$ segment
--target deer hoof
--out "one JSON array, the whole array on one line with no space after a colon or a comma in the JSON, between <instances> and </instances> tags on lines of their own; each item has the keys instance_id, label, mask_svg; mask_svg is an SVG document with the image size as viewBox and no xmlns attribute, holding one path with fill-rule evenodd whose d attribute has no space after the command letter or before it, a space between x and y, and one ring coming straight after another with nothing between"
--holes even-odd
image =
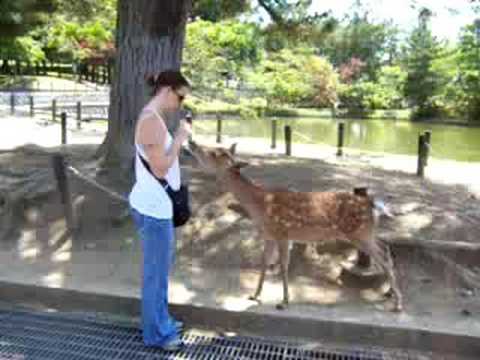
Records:
<instances>
[{"instance_id":1,"label":"deer hoof","mask_svg":"<svg viewBox=\"0 0 480 360\"><path fill-rule=\"evenodd\" d=\"M403 312L403 305L399 303L396 303L398 304L394 304L396 305L394 306L392 311L398 313Z\"/></svg>"},{"instance_id":2,"label":"deer hoof","mask_svg":"<svg viewBox=\"0 0 480 360\"><path fill-rule=\"evenodd\" d=\"M288 304L283 302L278 304L277 303L276 308L278 310L283 310L287 309L288 305Z\"/></svg>"},{"instance_id":3,"label":"deer hoof","mask_svg":"<svg viewBox=\"0 0 480 360\"><path fill-rule=\"evenodd\" d=\"M259 296L252 295L247 298L252 301L256 301L257 303L261 303L261 302L258 297Z\"/></svg>"},{"instance_id":4,"label":"deer hoof","mask_svg":"<svg viewBox=\"0 0 480 360\"><path fill-rule=\"evenodd\" d=\"M392 305L392 302L388 302L390 303L388 307L387 305L387 309L391 312L395 313L399 313L403 312L403 306L401 302L398 302L394 301Z\"/></svg>"}]
</instances>

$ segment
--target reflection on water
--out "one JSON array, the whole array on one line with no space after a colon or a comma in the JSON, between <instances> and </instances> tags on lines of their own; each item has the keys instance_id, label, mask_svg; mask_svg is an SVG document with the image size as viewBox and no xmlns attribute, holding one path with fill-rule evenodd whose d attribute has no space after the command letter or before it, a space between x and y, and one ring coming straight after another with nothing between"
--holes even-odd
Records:
<instances>
[{"instance_id":1,"label":"reflection on water","mask_svg":"<svg viewBox=\"0 0 480 360\"><path fill-rule=\"evenodd\" d=\"M300 118L298 119L278 119L278 141L283 142L283 127L288 124L293 128L293 141L308 143L321 143L336 146L337 142L337 125L339 121L345 121L345 146L369 151L416 155L418 146L418 135L427 130L432 131L431 156L438 158L449 159L461 161L480 161L480 127L472 128L448 125L416 123L403 120L349 120ZM271 121L262 119L238 120L223 120L222 133L233 136L260 137L271 139ZM216 123L212 120L198 120L203 123L195 127L196 132L213 134L216 130Z\"/></svg>"}]
</instances>

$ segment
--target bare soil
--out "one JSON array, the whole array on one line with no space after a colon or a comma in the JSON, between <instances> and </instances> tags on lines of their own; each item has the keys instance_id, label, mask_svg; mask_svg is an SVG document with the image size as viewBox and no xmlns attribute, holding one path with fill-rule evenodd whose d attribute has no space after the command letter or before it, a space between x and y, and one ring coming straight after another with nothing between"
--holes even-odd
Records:
<instances>
[{"instance_id":1,"label":"bare soil","mask_svg":"<svg viewBox=\"0 0 480 360\"><path fill-rule=\"evenodd\" d=\"M394 219L381 221L377 235L391 243L397 270L405 297L407 311L435 317L455 314L474 319L480 315L479 282L480 251L470 250L432 250L419 246L405 245L405 241L419 241L431 240L479 244L480 200L464 186L437 184L405 173L371 168L367 172L362 167L334 165L318 160L288 158L281 156L256 156L244 154L240 157L250 162L251 166L243 170L250 177L269 186L288 186L298 191L351 190L357 186L369 185L369 193L384 199L395 215ZM58 151L63 151L69 163L85 174L122 195L127 196L130 185L121 175L99 171L99 164L94 157L96 147L91 145L74 145L64 148L44 148L28 146L0 152L0 220L1 250L19 249L25 246L22 234L28 230L36 232L35 241L42 253L53 253L62 246L68 237L64 221L64 207L60 200L51 168L51 155ZM210 268L240 271L254 271L258 269L263 244L256 238L250 220L234 209L235 201L219 187L214 178L204 174L196 168L192 159L187 156L183 160L185 177L189 178L194 215L192 221L181 230L178 242L178 266L182 268L194 263L203 268ZM292 301L305 301L311 304L340 304L344 301L373 301L383 307L383 294L387 289L382 275L360 277L348 272L341 272L339 264L347 262L355 254L347 247L309 247L305 250L294 248L290 278L291 284L314 286L326 290L340 287L349 295L340 299L323 298L318 294L302 294L295 291ZM131 246L131 239L136 237L125 203L117 200L70 173L69 178L76 218L77 230L73 245L75 249L121 250Z\"/></svg>"}]
</instances>

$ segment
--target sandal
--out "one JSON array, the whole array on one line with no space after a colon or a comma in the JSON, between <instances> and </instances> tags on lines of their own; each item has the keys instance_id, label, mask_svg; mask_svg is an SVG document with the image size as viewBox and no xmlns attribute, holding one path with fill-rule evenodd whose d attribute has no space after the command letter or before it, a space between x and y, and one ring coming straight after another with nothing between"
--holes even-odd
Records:
<instances>
[{"instance_id":1,"label":"sandal","mask_svg":"<svg viewBox=\"0 0 480 360\"><path fill-rule=\"evenodd\" d=\"M181 321L176 320L173 318L171 318L171 321L178 332L179 332L183 331L184 327L184 323Z\"/></svg>"},{"instance_id":2,"label":"sandal","mask_svg":"<svg viewBox=\"0 0 480 360\"><path fill-rule=\"evenodd\" d=\"M161 346L162 350L171 352L172 351L177 351L182 349L185 345L185 344L182 339L177 337L167 342Z\"/></svg>"}]
</instances>

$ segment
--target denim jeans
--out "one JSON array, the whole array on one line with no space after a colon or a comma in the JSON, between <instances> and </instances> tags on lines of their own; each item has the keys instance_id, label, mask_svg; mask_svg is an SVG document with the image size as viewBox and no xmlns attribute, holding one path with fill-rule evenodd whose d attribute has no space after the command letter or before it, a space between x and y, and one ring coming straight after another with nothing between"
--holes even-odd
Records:
<instances>
[{"instance_id":1,"label":"denim jeans","mask_svg":"<svg viewBox=\"0 0 480 360\"><path fill-rule=\"evenodd\" d=\"M178 336L177 330L174 324L174 320L170 315L168 309L168 284L169 276L174 259L175 247L175 235L172 219L159 219L144 215L133 209L130 210L142 242L143 260L143 270L142 293L141 306L142 304L142 321L143 339L146 346L161 346L174 339Z\"/></svg>"}]
</instances>

